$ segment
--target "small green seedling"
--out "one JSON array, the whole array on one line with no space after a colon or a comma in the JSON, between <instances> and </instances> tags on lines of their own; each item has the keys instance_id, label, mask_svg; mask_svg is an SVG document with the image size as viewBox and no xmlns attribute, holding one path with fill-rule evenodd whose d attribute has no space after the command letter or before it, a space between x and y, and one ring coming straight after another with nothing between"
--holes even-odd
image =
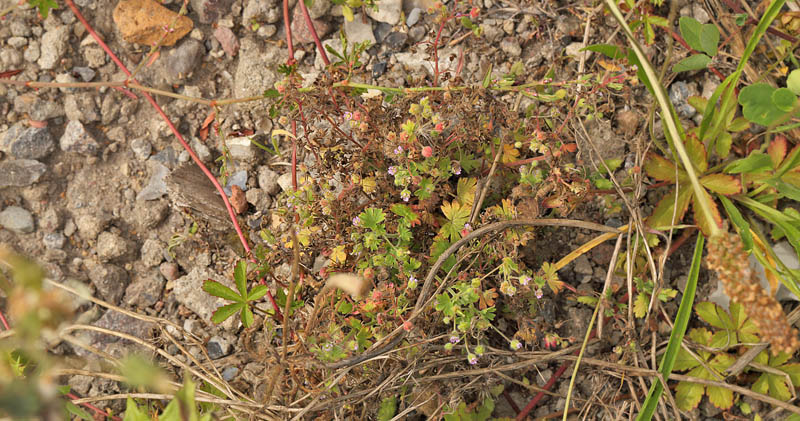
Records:
<instances>
[{"instance_id":1,"label":"small green seedling","mask_svg":"<svg viewBox=\"0 0 800 421\"><path fill-rule=\"evenodd\" d=\"M251 303L263 297L268 291L266 285L258 285L247 292L247 265L246 261L242 260L237 263L234 272L234 278L238 292L214 280L206 280L203 285L203 290L211 295L234 302L234 303L222 306L215 311L211 319L215 323L221 323L239 311L244 327L249 328L253 323L254 318L251 308Z\"/></svg>"}]
</instances>

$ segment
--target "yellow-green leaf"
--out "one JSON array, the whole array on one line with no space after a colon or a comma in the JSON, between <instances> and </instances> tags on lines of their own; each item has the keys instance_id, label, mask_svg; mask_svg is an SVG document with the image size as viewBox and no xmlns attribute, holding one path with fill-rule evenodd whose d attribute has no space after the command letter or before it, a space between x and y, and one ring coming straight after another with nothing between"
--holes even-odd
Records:
<instances>
[{"instance_id":1,"label":"yellow-green leaf","mask_svg":"<svg viewBox=\"0 0 800 421\"><path fill-rule=\"evenodd\" d=\"M704 187L713 192L724 195L731 195L740 193L742 189L739 178L729 175L717 173L708 175L701 178L700 181Z\"/></svg>"}]
</instances>

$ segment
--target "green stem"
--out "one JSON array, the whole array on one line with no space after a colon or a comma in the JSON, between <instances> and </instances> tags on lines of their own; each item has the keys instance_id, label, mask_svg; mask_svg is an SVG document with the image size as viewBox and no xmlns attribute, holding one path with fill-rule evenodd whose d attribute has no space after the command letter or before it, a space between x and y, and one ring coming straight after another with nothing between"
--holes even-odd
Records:
<instances>
[{"instance_id":1,"label":"green stem","mask_svg":"<svg viewBox=\"0 0 800 421\"><path fill-rule=\"evenodd\" d=\"M683 143L683 131L678 122L671 104L666 94L665 90L648 59L636 40L630 28L627 24L621 12L613 0L604 0L607 6L620 25L627 37L630 45L639 61L646 78L650 81L652 92L660 106L662 122L667 130L667 137L682 162L692 186L695 196L695 204L699 206L701 212L709 223L710 235L716 235L722 231L714 222L710 201L699 181L696 171Z\"/></svg>"}]
</instances>

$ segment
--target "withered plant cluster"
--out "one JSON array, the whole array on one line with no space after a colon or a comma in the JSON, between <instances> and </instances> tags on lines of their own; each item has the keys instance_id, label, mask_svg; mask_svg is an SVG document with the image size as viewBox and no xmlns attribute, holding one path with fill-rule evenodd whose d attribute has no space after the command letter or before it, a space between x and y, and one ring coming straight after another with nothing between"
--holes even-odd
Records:
<instances>
[{"instance_id":1,"label":"withered plant cluster","mask_svg":"<svg viewBox=\"0 0 800 421\"><path fill-rule=\"evenodd\" d=\"M780 304L775 297L767 292L761 284L756 274L750 266L748 256L744 249L741 237L732 233L726 232L709 239L707 261L708 267L716 272L725 289L726 294L731 297L734 302L740 303L759 329L759 333L762 340L771 344L771 352L775 355L781 352L785 352L791 355L800 347L800 339L798 339L798 331L789 324Z\"/></svg>"}]
</instances>

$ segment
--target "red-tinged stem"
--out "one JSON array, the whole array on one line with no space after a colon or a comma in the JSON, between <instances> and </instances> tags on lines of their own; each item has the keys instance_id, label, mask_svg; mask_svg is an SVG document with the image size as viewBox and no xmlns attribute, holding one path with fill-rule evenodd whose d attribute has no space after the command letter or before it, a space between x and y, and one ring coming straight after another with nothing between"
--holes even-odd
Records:
<instances>
[{"instance_id":1,"label":"red-tinged stem","mask_svg":"<svg viewBox=\"0 0 800 421\"><path fill-rule=\"evenodd\" d=\"M540 391L535 396L518 414L516 418L517 421L521 421L525 419L531 411L545 395L544 391ZM571 361L566 361L556 371L542 388L545 390L549 390L572 363Z\"/></svg>"},{"instance_id":2,"label":"red-tinged stem","mask_svg":"<svg viewBox=\"0 0 800 421\"><path fill-rule=\"evenodd\" d=\"M434 41L433 47L434 69L434 77L433 86L438 86L439 70L438 50L438 46L443 29L448 19L443 16L442 21L437 32L437 35Z\"/></svg>"},{"instance_id":3,"label":"red-tinged stem","mask_svg":"<svg viewBox=\"0 0 800 421\"><path fill-rule=\"evenodd\" d=\"M304 1L298 1L299 5L304 16L305 22L309 29L316 46L323 61L326 66L330 65L330 62L323 47L321 42L315 29Z\"/></svg>"},{"instance_id":4,"label":"red-tinged stem","mask_svg":"<svg viewBox=\"0 0 800 421\"><path fill-rule=\"evenodd\" d=\"M157 112L165 121L170 129L196 164L212 183L220 194L225 205L234 228L247 254L252 262L257 263L254 257L253 259L251 249L237 221L236 214L231 205L226 194L216 178L200 159L188 144L168 117L152 96L146 92L142 92L144 96ZM66 0L67 4L76 16L101 47L127 76L130 77L131 73L127 68L111 50L99 36L80 12L72 0ZM281 310L268 290L267 295L278 317L282 319ZM134 78L129 81L137 85L139 84Z\"/></svg>"},{"instance_id":5,"label":"red-tinged stem","mask_svg":"<svg viewBox=\"0 0 800 421\"><path fill-rule=\"evenodd\" d=\"M82 405L94 411L95 413L104 417L108 417L116 421L123 421L120 417L109 414L101 409L90 403L82 403ZM80 399L80 397L72 393L67 393L66 396L70 399L74 401Z\"/></svg>"},{"instance_id":6,"label":"red-tinged stem","mask_svg":"<svg viewBox=\"0 0 800 421\"><path fill-rule=\"evenodd\" d=\"M284 21L285 33L287 41L288 52L289 56L286 63L290 65L295 63L294 54L294 50L292 36L291 26L291 22L289 12L288 0L283 0L283 9Z\"/></svg>"},{"instance_id":7,"label":"red-tinged stem","mask_svg":"<svg viewBox=\"0 0 800 421\"><path fill-rule=\"evenodd\" d=\"M292 132L293 136L292 149L292 159L291 163L292 185L295 192L298 190L297 171L297 152L296 129L296 120L292 120ZM301 2L304 0L298 0Z\"/></svg>"},{"instance_id":8,"label":"red-tinged stem","mask_svg":"<svg viewBox=\"0 0 800 421\"><path fill-rule=\"evenodd\" d=\"M505 388L502 393L504 397L514 411L515 413L519 414L520 410L513 398Z\"/></svg>"},{"instance_id":9,"label":"red-tinged stem","mask_svg":"<svg viewBox=\"0 0 800 421\"><path fill-rule=\"evenodd\" d=\"M0 324L1 322L5 330L10 330L10 327L6 319L1 311L0 312Z\"/></svg>"}]
</instances>

